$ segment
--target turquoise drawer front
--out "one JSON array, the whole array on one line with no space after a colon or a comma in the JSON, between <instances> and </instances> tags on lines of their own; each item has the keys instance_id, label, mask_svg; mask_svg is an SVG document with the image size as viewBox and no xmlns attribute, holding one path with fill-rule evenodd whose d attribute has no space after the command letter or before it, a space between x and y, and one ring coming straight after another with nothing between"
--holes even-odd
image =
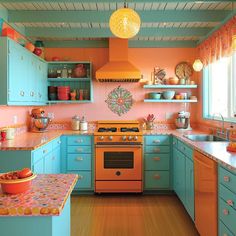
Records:
<instances>
[{"instance_id":1,"label":"turquoise drawer front","mask_svg":"<svg viewBox=\"0 0 236 236\"><path fill-rule=\"evenodd\" d=\"M221 199L219 199L219 210L218 214L221 220L227 227L231 232L236 232L236 226L235 222L236 216L236 212L233 208L229 206Z\"/></svg>"},{"instance_id":2,"label":"turquoise drawer front","mask_svg":"<svg viewBox=\"0 0 236 236\"><path fill-rule=\"evenodd\" d=\"M157 136L146 136L144 137L145 143L145 145L169 145L170 143L170 137L166 135L159 135Z\"/></svg>"},{"instance_id":3,"label":"turquoise drawer front","mask_svg":"<svg viewBox=\"0 0 236 236\"><path fill-rule=\"evenodd\" d=\"M178 149L185 154L188 158L193 159L193 149L188 146L182 142L180 141L178 141Z\"/></svg>"},{"instance_id":4,"label":"turquoise drawer front","mask_svg":"<svg viewBox=\"0 0 236 236\"><path fill-rule=\"evenodd\" d=\"M67 149L67 153L91 153L92 149L91 151L91 146L68 146Z\"/></svg>"},{"instance_id":5,"label":"turquoise drawer front","mask_svg":"<svg viewBox=\"0 0 236 236\"><path fill-rule=\"evenodd\" d=\"M145 146L144 148L144 152L147 153L169 153L170 151L170 147L168 146Z\"/></svg>"},{"instance_id":6,"label":"turquoise drawer front","mask_svg":"<svg viewBox=\"0 0 236 236\"><path fill-rule=\"evenodd\" d=\"M169 154L145 154L144 157L144 169L147 170L169 170L170 161L169 156L170 158Z\"/></svg>"},{"instance_id":7,"label":"turquoise drawer front","mask_svg":"<svg viewBox=\"0 0 236 236\"><path fill-rule=\"evenodd\" d=\"M235 175L229 171L221 167L219 169L219 182L221 183L235 193L236 193L236 175Z\"/></svg>"},{"instance_id":8,"label":"turquoise drawer front","mask_svg":"<svg viewBox=\"0 0 236 236\"><path fill-rule=\"evenodd\" d=\"M67 144L70 145L91 145L92 143L92 141L91 136L69 136L67 139Z\"/></svg>"},{"instance_id":9,"label":"turquoise drawer front","mask_svg":"<svg viewBox=\"0 0 236 236\"><path fill-rule=\"evenodd\" d=\"M230 232L228 228L220 221L219 222L219 234L217 235L222 236L234 236L236 235L232 234L232 232Z\"/></svg>"},{"instance_id":10,"label":"turquoise drawer front","mask_svg":"<svg viewBox=\"0 0 236 236\"><path fill-rule=\"evenodd\" d=\"M232 192L221 184L219 186L219 196L230 206L236 210L236 194Z\"/></svg>"},{"instance_id":11,"label":"turquoise drawer front","mask_svg":"<svg viewBox=\"0 0 236 236\"><path fill-rule=\"evenodd\" d=\"M53 140L52 143L52 149L56 149L56 148L60 147L61 142L60 139L61 138L57 138Z\"/></svg>"},{"instance_id":12,"label":"turquoise drawer front","mask_svg":"<svg viewBox=\"0 0 236 236\"><path fill-rule=\"evenodd\" d=\"M178 139L175 137L173 137L172 146L177 148L178 144Z\"/></svg>"},{"instance_id":13,"label":"turquoise drawer front","mask_svg":"<svg viewBox=\"0 0 236 236\"><path fill-rule=\"evenodd\" d=\"M66 173L78 174L79 176L79 178L74 188L75 190L84 189L90 189L92 186L92 184L91 171L69 171Z\"/></svg>"},{"instance_id":14,"label":"turquoise drawer front","mask_svg":"<svg viewBox=\"0 0 236 236\"><path fill-rule=\"evenodd\" d=\"M145 189L168 189L169 187L169 171L145 171Z\"/></svg>"},{"instance_id":15,"label":"turquoise drawer front","mask_svg":"<svg viewBox=\"0 0 236 236\"><path fill-rule=\"evenodd\" d=\"M91 170L91 154L68 154L67 159L67 170Z\"/></svg>"}]
</instances>

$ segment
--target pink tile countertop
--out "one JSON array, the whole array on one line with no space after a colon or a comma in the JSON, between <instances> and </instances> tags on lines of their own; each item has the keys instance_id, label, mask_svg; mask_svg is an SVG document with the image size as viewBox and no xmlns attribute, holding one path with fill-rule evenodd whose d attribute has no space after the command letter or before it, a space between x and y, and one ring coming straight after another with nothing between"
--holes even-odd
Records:
<instances>
[{"instance_id":1,"label":"pink tile countertop","mask_svg":"<svg viewBox=\"0 0 236 236\"><path fill-rule=\"evenodd\" d=\"M236 171L236 152L227 152L226 148L229 142L225 141L212 142L206 142L192 141L183 136L189 134L205 134L207 133L197 129L190 131L179 131L172 129L174 130L161 130L143 131L143 134L146 135L171 134L176 137L183 141L193 148L194 149L202 153L208 157L227 167L227 168L231 170Z\"/></svg>"},{"instance_id":2,"label":"pink tile countertop","mask_svg":"<svg viewBox=\"0 0 236 236\"><path fill-rule=\"evenodd\" d=\"M78 177L76 174L52 174L48 175L40 174L32 181L32 185L31 189L23 193L17 194L3 194L0 187L0 217L7 216L58 216L62 211L66 202L74 187L77 181Z\"/></svg>"}]
</instances>

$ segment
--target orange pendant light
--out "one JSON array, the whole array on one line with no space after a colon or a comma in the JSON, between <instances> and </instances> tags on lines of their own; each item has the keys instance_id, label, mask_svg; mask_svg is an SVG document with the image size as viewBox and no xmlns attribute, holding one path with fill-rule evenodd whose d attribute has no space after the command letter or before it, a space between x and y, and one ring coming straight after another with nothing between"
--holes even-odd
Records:
<instances>
[{"instance_id":1,"label":"orange pendant light","mask_svg":"<svg viewBox=\"0 0 236 236\"><path fill-rule=\"evenodd\" d=\"M112 13L111 18L110 16L109 24L111 32L117 37L125 39L134 37L139 31L140 29L141 21L139 16L135 10L125 7L127 6L125 4L124 8L119 9Z\"/></svg>"}]
</instances>

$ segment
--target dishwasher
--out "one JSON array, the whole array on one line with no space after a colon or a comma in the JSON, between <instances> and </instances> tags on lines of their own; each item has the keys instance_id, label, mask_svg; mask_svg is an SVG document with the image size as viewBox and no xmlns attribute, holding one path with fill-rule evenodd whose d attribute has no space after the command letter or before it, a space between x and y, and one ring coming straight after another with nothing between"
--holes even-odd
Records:
<instances>
[{"instance_id":1,"label":"dishwasher","mask_svg":"<svg viewBox=\"0 0 236 236\"><path fill-rule=\"evenodd\" d=\"M198 231L201 236L217 236L217 194L217 163L206 156L197 151L194 151L194 182L195 188L194 186L195 192L195 225Z\"/></svg>"}]
</instances>

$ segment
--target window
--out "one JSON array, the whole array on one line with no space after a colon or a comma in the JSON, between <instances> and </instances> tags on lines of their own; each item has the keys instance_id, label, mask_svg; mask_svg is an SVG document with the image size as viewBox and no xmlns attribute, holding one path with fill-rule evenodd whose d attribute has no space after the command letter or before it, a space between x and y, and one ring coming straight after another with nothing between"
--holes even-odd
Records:
<instances>
[{"instance_id":1,"label":"window","mask_svg":"<svg viewBox=\"0 0 236 236\"><path fill-rule=\"evenodd\" d=\"M236 122L234 115L236 112L236 55L236 51L233 56L229 57L222 58L215 62L210 64L204 69L203 80L203 114L204 118L212 119L215 118L220 118L220 113L224 118L224 119L228 121L232 121Z\"/></svg>"}]
</instances>

